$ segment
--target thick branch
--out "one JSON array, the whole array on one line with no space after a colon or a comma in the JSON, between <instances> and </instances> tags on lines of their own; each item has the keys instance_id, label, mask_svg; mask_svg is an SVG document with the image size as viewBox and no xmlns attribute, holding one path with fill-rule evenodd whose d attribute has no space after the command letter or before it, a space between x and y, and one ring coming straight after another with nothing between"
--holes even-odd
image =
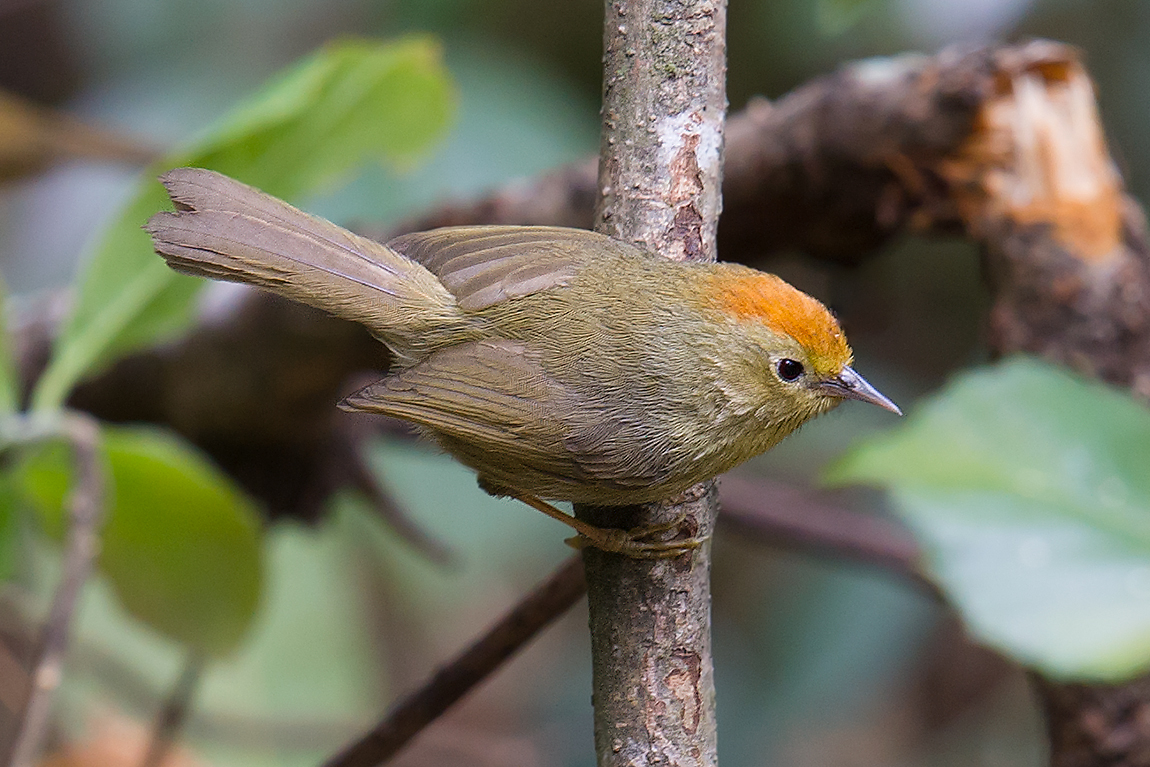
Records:
<instances>
[{"instance_id":1,"label":"thick branch","mask_svg":"<svg viewBox=\"0 0 1150 767\"><path fill-rule=\"evenodd\" d=\"M940 172L956 190L954 198L971 233L982 242L987 272L995 298L991 314L991 346L997 354L1028 352L1124 387L1143 399L1150 399L1150 250L1142 208L1127 194L1105 143L1090 81L1074 54L1063 48L1049 47L1040 55L1015 57L1004 67L994 92L981 108L976 130ZM1150 764L1150 677L1119 685L1062 684L1036 678L1036 687L1046 711L1053 767L1094 767Z\"/></svg>"},{"instance_id":2,"label":"thick branch","mask_svg":"<svg viewBox=\"0 0 1150 767\"><path fill-rule=\"evenodd\" d=\"M1039 693L1046 716L1053 767L1140 767L1150 763L1150 676L1124 684L1109 685L1060 684L1034 676L1035 688Z\"/></svg>"},{"instance_id":3,"label":"thick branch","mask_svg":"<svg viewBox=\"0 0 1150 767\"><path fill-rule=\"evenodd\" d=\"M991 96L1003 61L1058 47L1045 42L1020 46L947 50L935 56L906 55L845 65L835 73L816 79L774 102L759 97L728 121L725 133L723 184L723 213L718 232L719 252L724 260L747 261L777 251L800 250L822 260L856 264L910 225L945 232L960 232L962 224L942 182L928 168L955 152L971 134L981 105ZM399 225L399 231L420 230L436 226L479 223L591 225L596 198L596 159L590 158L528 182L518 182L479 201L444 207Z\"/></svg>"}]
</instances>

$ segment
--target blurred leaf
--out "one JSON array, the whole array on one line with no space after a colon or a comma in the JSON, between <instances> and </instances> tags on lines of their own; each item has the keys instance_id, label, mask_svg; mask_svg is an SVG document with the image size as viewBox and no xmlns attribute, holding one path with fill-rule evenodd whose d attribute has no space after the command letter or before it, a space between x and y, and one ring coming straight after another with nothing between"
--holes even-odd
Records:
<instances>
[{"instance_id":1,"label":"blurred leaf","mask_svg":"<svg viewBox=\"0 0 1150 767\"><path fill-rule=\"evenodd\" d=\"M519 178L529 178L597 152L599 134L598 101L575 89L569 81L533 59L505 48L454 40L447 54L447 62L459 90L458 110L449 136L427 160L414 169L396 169L378 165L365 167L355 180L309 203L309 210L321 215L386 224L426 210L446 198L463 199L488 193L493 188Z\"/></svg>"},{"instance_id":2,"label":"blurred leaf","mask_svg":"<svg viewBox=\"0 0 1150 767\"><path fill-rule=\"evenodd\" d=\"M271 526L266 532L266 594L247 638L234 654L207 665L188 720L184 742L215 767L251 766L304 767L317 764L366 729L389 698L387 632L372 622L373 610L381 609L376 591L374 598L365 592L366 577L357 555L358 543L345 523L328 516L316 528L286 522ZM109 705L148 716L167 692L187 653L125 615L103 576L94 579L85 594L60 698L62 726L75 738L94 711L106 711ZM373 599L373 609L365 607L365 599Z\"/></svg>"},{"instance_id":3,"label":"blurred leaf","mask_svg":"<svg viewBox=\"0 0 1150 767\"><path fill-rule=\"evenodd\" d=\"M19 407L20 395L19 381L15 363L13 358L8 327L7 299L8 293L6 283L0 277L0 418L15 413Z\"/></svg>"},{"instance_id":4,"label":"blurred leaf","mask_svg":"<svg viewBox=\"0 0 1150 767\"><path fill-rule=\"evenodd\" d=\"M63 540L66 530L66 523L64 505L71 486L73 474L69 449L61 441L51 441L22 449L9 474L22 500L29 502L36 513L47 535L56 540Z\"/></svg>"},{"instance_id":5,"label":"blurred leaf","mask_svg":"<svg viewBox=\"0 0 1150 767\"><path fill-rule=\"evenodd\" d=\"M18 549L21 529L18 512L20 501L20 492L12 472L2 472L0 476L0 582L10 581L17 573Z\"/></svg>"},{"instance_id":6,"label":"blurred leaf","mask_svg":"<svg viewBox=\"0 0 1150 767\"><path fill-rule=\"evenodd\" d=\"M100 567L106 573L120 601L130 613L159 632L210 655L229 654L246 634L259 602L263 577L260 521L250 501L202 456L173 435L151 428L105 428L101 448L110 471L108 517L102 536ZM19 472L23 494L37 508L49 534L62 539L66 524L64 502L71 486L70 452L58 442L38 448L22 461Z\"/></svg>"},{"instance_id":7,"label":"blurred leaf","mask_svg":"<svg viewBox=\"0 0 1150 767\"><path fill-rule=\"evenodd\" d=\"M331 516L315 529L292 523L278 523L268 533L268 561L269 583L266 603L250 639L241 652L214 668L197 699L199 705L225 712L243 704L254 715L264 719L317 722L344 719L349 727L319 747L328 753L312 755L312 765L357 732L387 697L386 673L381 660L387 657L379 643L383 638L369 630L370 613L364 606L366 580L356 551L356 542L348 536L344 521Z\"/></svg>"},{"instance_id":8,"label":"blurred leaf","mask_svg":"<svg viewBox=\"0 0 1150 767\"><path fill-rule=\"evenodd\" d=\"M1021 358L963 376L911 415L905 426L857 448L832 471L832 482L866 482L888 486L896 506L924 545L927 567L980 639L1055 677L1116 681L1150 668L1150 470L1150 411L1125 395L1099 384L1086 382L1036 361Z\"/></svg>"},{"instance_id":9,"label":"blurred leaf","mask_svg":"<svg viewBox=\"0 0 1150 767\"><path fill-rule=\"evenodd\" d=\"M834 36L844 33L856 25L867 13L871 11L879 4L879 0L816 0L815 6L817 26L824 35Z\"/></svg>"},{"instance_id":10,"label":"blurred leaf","mask_svg":"<svg viewBox=\"0 0 1150 767\"><path fill-rule=\"evenodd\" d=\"M368 158L407 164L444 134L452 108L453 92L436 43L422 38L391 44L351 40L330 45L300 63L184 151L169 156L148 170L139 191L102 237L80 280L75 308L62 331L51 360L33 395L34 410L58 408L77 381L94 367L125 351L177 334L189 322L201 280L179 275L153 254L148 236L140 228L151 215L168 206L167 195L153 177L172 167L187 165L212 168L264 189L271 194L290 199L328 183Z\"/></svg>"}]
</instances>

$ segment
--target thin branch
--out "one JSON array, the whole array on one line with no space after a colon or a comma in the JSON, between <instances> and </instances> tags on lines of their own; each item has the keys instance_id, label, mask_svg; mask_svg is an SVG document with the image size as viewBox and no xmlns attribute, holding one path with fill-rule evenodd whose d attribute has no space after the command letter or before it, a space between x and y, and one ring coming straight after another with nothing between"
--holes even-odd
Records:
<instances>
[{"instance_id":1,"label":"thin branch","mask_svg":"<svg viewBox=\"0 0 1150 767\"><path fill-rule=\"evenodd\" d=\"M74 451L76 482L68 503L70 524L63 564L63 574L53 599L32 667L32 684L16 730L17 734L7 761L8 767L31 767L36 763L49 726L53 695L61 680L72 619L80 592L92 569L99 546L98 534L103 518L104 476L98 453L99 431L97 423L89 417L78 414L65 415L59 427Z\"/></svg>"},{"instance_id":2,"label":"thin branch","mask_svg":"<svg viewBox=\"0 0 1150 767\"><path fill-rule=\"evenodd\" d=\"M721 512L719 522L721 530L784 549L858 562L883 569L909 580L939 598L938 588L924 577L919 567L920 549L910 532L896 521L855 510L835 501L832 495L807 488L800 488L769 480L728 475L723 477L720 487Z\"/></svg>"},{"instance_id":3,"label":"thin branch","mask_svg":"<svg viewBox=\"0 0 1150 767\"><path fill-rule=\"evenodd\" d=\"M185 723L204 668L204 658L198 652L190 651L180 674L157 716L148 748L140 767L159 767L164 761Z\"/></svg>"},{"instance_id":4,"label":"thin branch","mask_svg":"<svg viewBox=\"0 0 1150 767\"><path fill-rule=\"evenodd\" d=\"M0 146L0 181L7 181L42 172L49 165L76 159L109 162L134 166L142 166L159 158L161 151L142 140L82 122L63 112L43 107L8 91L0 90L0 112L3 116L5 127L3 142Z\"/></svg>"},{"instance_id":5,"label":"thin branch","mask_svg":"<svg viewBox=\"0 0 1150 767\"><path fill-rule=\"evenodd\" d=\"M399 703L385 719L355 743L326 762L326 767L371 767L383 763L397 753L420 731L499 667L536 634L575 604L585 593L583 566L579 557L575 555L512 609L486 633L455 659L438 671L428 684Z\"/></svg>"},{"instance_id":6,"label":"thin branch","mask_svg":"<svg viewBox=\"0 0 1150 767\"><path fill-rule=\"evenodd\" d=\"M335 453L339 470L346 478L348 484L364 494L380 517L398 537L430 561L442 566L454 565L458 558L448 545L436 538L421 527L391 491L387 484L368 464L364 454L364 446L347 441L336 440L331 450Z\"/></svg>"}]
</instances>

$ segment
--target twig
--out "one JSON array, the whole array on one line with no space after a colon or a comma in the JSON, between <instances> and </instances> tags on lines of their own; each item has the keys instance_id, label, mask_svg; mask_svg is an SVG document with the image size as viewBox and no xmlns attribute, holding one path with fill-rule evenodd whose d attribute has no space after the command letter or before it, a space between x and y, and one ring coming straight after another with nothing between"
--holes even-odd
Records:
<instances>
[{"instance_id":1,"label":"twig","mask_svg":"<svg viewBox=\"0 0 1150 767\"><path fill-rule=\"evenodd\" d=\"M176 682L157 716L148 748L140 767L158 767L163 763L185 722L204 667L204 658L197 652L191 650Z\"/></svg>"},{"instance_id":2,"label":"twig","mask_svg":"<svg viewBox=\"0 0 1150 767\"><path fill-rule=\"evenodd\" d=\"M89 417L79 414L69 414L63 417L60 428L73 449L76 472L76 483L69 500L69 529L61 581L55 593L32 666L32 684L16 729L17 733L7 763L10 767L31 767L36 761L48 729L53 695L61 680L64 657L69 637L71 621L79 594L92 569L99 546L98 532L103 518L104 479L98 451L99 432L97 423Z\"/></svg>"},{"instance_id":3,"label":"twig","mask_svg":"<svg viewBox=\"0 0 1150 767\"><path fill-rule=\"evenodd\" d=\"M482 637L455 659L438 671L428 684L398 704L381 723L355 743L327 761L325 767L371 767L383 763L406 745L417 733L461 698L479 682L489 675L543 628L577 602L586 593L582 561L576 556L571 558L548 579L513 608Z\"/></svg>"},{"instance_id":4,"label":"twig","mask_svg":"<svg viewBox=\"0 0 1150 767\"><path fill-rule=\"evenodd\" d=\"M442 566L448 566L457 563L457 557L448 545L437 539L417 524L408 511L394 495L386 483L366 462L363 445L337 439L332 449L349 484L364 494L380 517L398 537L430 561Z\"/></svg>"},{"instance_id":5,"label":"twig","mask_svg":"<svg viewBox=\"0 0 1150 767\"><path fill-rule=\"evenodd\" d=\"M728 475L723 477L720 487L721 514L719 520L719 529L782 548L859 562L886 570L910 580L936 597L941 597L937 587L924 577L919 567L920 549L910 532L895 521L853 510L812 489L793 487L775 481Z\"/></svg>"},{"instance_id":6,"label":"twig","mask_svg":"<svg viewBox=\"0 0 1150 767\"><path fill-rule=\"evenodd\" d=\"M75 159L110 162L134 166L142 166L159 158L161 151L139 139L82 122L60 111L45 108L7 91L0 91L0 109L5 115L5 142L0 157L0 180L7 181L38 173L53 164Z\"/></svg>"}]
</instances>

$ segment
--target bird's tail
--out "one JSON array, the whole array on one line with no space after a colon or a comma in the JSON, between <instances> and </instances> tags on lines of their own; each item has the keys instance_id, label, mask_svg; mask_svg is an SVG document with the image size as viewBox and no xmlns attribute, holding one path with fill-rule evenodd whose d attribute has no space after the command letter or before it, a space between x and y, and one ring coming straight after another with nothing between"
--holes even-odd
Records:
<instances>
[{"instance_id":1,"label":"bird's tail","mask_svg":"<svg viewBox=\"0 0 1150 767\"><path fill-rule=\"evenodd\" d=\"M154 214L145 227L156 249L174 269L189 274L256 285L364 325L402 356L419 355L419 351L466 338L470 325L453 296L430 271L392 249L299 210L263 192L215 172L196 168L177 168L160 176L177 210Z\"/></svg>"}]
</instances>

